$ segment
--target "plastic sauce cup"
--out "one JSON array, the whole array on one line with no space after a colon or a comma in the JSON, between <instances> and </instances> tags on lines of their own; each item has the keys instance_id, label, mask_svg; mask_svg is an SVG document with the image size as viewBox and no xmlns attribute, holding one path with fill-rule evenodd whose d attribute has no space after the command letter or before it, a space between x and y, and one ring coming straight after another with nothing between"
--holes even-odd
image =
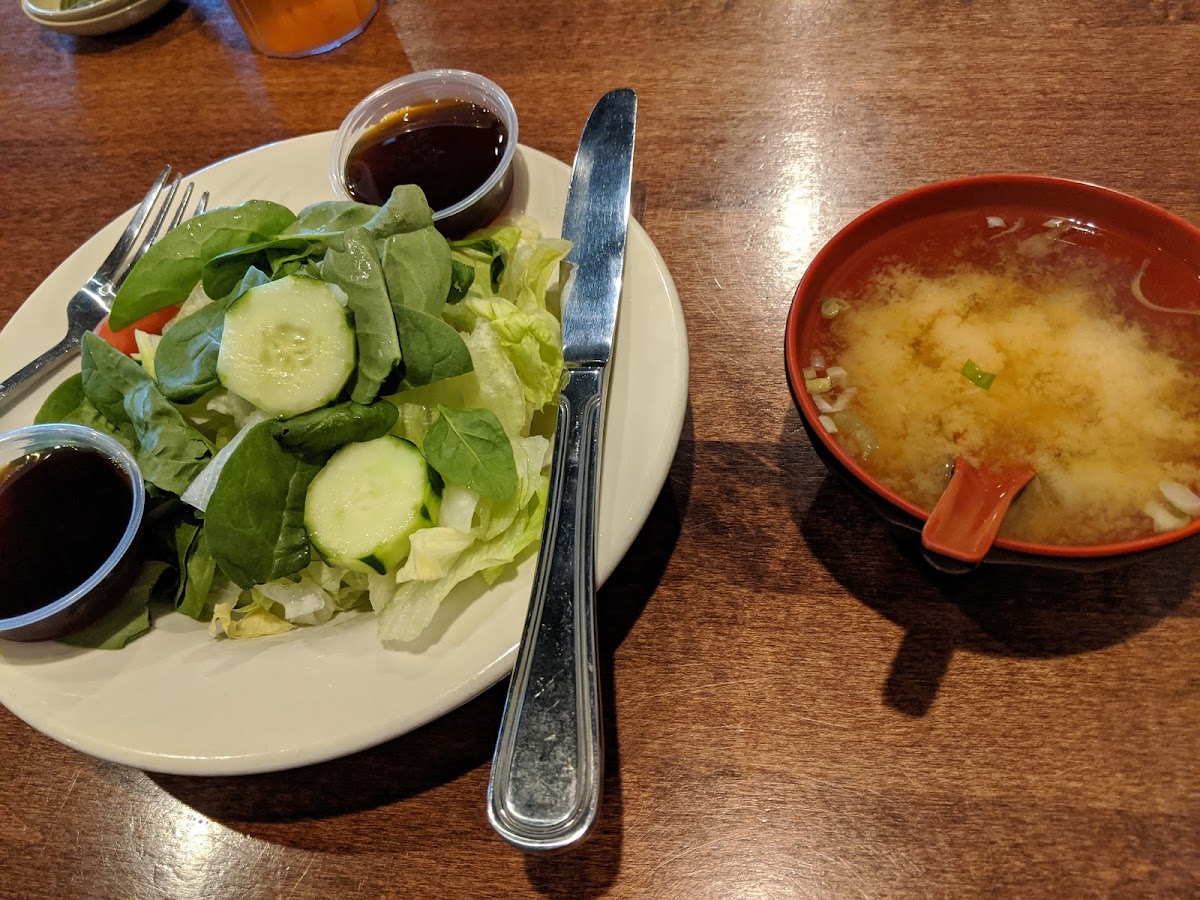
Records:
<instances>
[{"instance_id":1,"label":"plastic sauce cup","mask_svg":"<svg viewBox=\"0 0 1200 900\"><path fill-rule=\"evenodd\" d=\"M0 619L0 638L22 641L37 641L61 637L90 624L119 601L137 573L140 561L136 552L136 541L145 506L145 489L140 471L132 455L112 437L99 431L77 424L41 424L18 429L0 436L0 466L6 466L40 451L62 448L79 448L95 451L108 460L129 482L131 501L128 521L114 549L91 575L67 593L41 606L20 614ZM62 509L62 541L73 542L71 509ZM0 557L0 565L26 565L29 561L16 559L6 554Z\"/></svg>"},{"instance_id":2,"label":"plastic sauce cup","mask_svg":"<svg viewBox=\"0 0 1200 900\"><path fill-rule=\"evenodd\" d=\"M513 161L518 140L517 114L509 97L499 86L484 76L463 70L439 69L413 73L383 85L364 98L345 118L335 136L330 158L329 177L334 190L340 199L353 199L347 186L346 167L352 150L364 134L390 115L404 109L434 102L452 100L477 104L499 117L507 133L506 142L495 169L487 179L462 200L442 209L434 210L433 219L439 230L451 237L460 236L486 224L498 216L511 196L513 185Z\"/></svg>"}]
</instances>

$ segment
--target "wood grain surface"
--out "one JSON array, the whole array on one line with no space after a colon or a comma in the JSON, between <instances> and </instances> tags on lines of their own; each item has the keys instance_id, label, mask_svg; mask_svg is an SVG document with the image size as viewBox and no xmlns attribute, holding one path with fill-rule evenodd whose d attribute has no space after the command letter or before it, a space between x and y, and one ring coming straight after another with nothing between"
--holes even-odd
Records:
<instances>
[{"instance_id":1,"label":"wood grain surface","mask_svg":"<svg viewBox=\"0 0 1200 900\"><path fill-rule=\"evenodd\" d=\"M189 171L269 141L331 128L373 87L410 71L441 66L475 69L502 84L519 110L522 141L569 162L587 111L604 90L628 84L640 93L635 210L675 276L687 318L692 363L688 417L669 481L634 548L601 593L608 774L601 820L590 843L555 857L524 858L489 829L483 803L504 684L423 729L347 759L276 775L211 779L152 775L95 760L51 741L0 708L0 895L7 897L969 897L1193 897L1200 893L1200 609L1197 550L1101 575L994 570L966 580L937 578L822 467L805 437L783 376L783 323L796 282L821 245L856 214L900 191L952 176L999 171L1035 172L1103 182L1200 222L1200 5L1194 0L894 0L662 0L568 3L545 0L395 0L349 45L315 58L285 62L254 54L222 2L173 0L147 23L106 39L58 36L27 20L12 0L0 9L0 324L72 250L140 197L150 176L167 160Z\"/></svg>"}]
</instances>

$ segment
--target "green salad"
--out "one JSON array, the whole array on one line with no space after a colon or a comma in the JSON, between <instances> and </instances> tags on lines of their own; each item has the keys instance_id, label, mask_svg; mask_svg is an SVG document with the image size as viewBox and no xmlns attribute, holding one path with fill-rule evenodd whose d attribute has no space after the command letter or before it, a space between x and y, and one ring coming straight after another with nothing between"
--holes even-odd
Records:
<instances>
[{"instance_id":1,"label":"green salad","mask_svg":"<svg viewBox=\"0 0 1200 900\"><path fill-rule=\"evenodd\" d=\"M540 237L535 221L514 216L457 242L441 237L421 189L403 185L380 207L348 201L320 202L297 213L262 199L205 212L164 235L137 264L117 295L107 324L82 342L82 372L60 385L42 406L36 421L76 422L107 431L129 448L139 463L149 496L143 531L147 563L121 606L71 642L115 648L148 631L160 605L207 623L213 636L251 638L324 623L342 611L373 608L381 641L418 638L454 586L478 574L490 584L539 541L546 500L550 446L563 364L554 277L570 243ZM169 317L158 335L151 324Z\"/></svg>"}]
</instances>

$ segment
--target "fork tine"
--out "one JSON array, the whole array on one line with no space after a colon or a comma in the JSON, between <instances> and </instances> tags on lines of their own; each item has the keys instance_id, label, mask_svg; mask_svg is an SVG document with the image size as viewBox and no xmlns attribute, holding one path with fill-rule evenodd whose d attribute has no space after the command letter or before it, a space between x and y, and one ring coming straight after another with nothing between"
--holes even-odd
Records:
<instances>
[{"instance_id":1,"label":"fork tine","mask_svg":"<svg viewBox=\"0 0 1200 900\"><path fill-rule=\"evenodd\" d=\"M188 182L185 188L184 193L179 203L176 213L169 224L167 230L169 232L178 226L183 220L185 216L187 206L194 188L194 182Z\"/></svg>"},{"instance_id":2,"label":"fork tine","mask_svg":"<svg viewBox=\"0 0 1200 900\"><path fill-rule=\"evenodd\" d=\"M168 214L181 181L181 175L177 175L166 191L166 196L149 229L142 238L140 243L136 250L128 260L121 275L114 279L114 284L120 286L128 272L146 252L157 239Z\"/></svg>"},{"instance_id":3,"label":"fork tine","mask_svg":"<svg viewBox=\"0 0 1200 900\"><path fill-rule=\"evenodd\" d=\"M5 411L16 402L45 375L79 352L81 336L96 326L110 310L116 293L137 261L157 239L173 203L182 178L178 175L168 188L164 188L172 170L168 164L163 170L139 206L119 239L97 271L67 303L68 327L67 334L59 343L0 384L0 411ZM178 226L186 216L186 210L195 186L189 181L170 224L171 229ZM164 194L164 189L166 195L153 222L132 257L126 261L129 252L145 227L147 218ZM204 191L192 215L200 215L207 207L209 193Z\"/></svg>"},{"instance_id":4,"label":"fork tine","mask_svg":"<svg viewBox=\"0 0 1200 900\"><path fill-rule=\"evenodd\" d=\"M98 269L94 277L98 280L106 280L110 278L133 245L171 172L171 165L166 165L151 188L145 196L122 235Z\"/></svg>"},{"instance_id":5,"label":"fork tine","mask_svg":"<svg viewBox=\"0 0 1200 900\"><path fill-rule=\"evenodd\" d=\"M167 189L165 198L154 219L148 233L143 237L138 249L142 253L142 248L154 242L157 238L167 217L182 180L182 174L177 174Z\"/></svg>"},{"instance_id":6,"label":"fork tine","mask_svg":"<svg viewBox=\"0 0 1200 900\"><path fill-rule=\"evenodd\" d=\"M134 266L155 242L162 236L159 232L172 204L182 176L177 176L168 189L166 198L155 219L144 238L121 272L112 279L112 288L114 292L120 288ZM204 192L191 216L187 216L187 207L194 189L194 182L188 182L180 199L177 210L164 234L181 224L185 219L199 214L205 210L209 196L209 192Z\"/></svg>"}]
</instances>

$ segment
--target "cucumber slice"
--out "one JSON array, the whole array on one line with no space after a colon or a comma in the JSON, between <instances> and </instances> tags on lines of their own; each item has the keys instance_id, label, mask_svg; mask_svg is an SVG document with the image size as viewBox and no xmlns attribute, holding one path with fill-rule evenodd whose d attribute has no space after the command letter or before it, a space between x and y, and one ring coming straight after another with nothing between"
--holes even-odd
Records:
<instances>
[{"instance_id":1,"label":"cucumber slice","mask_svg":"<svg viewBox=\"0 0 1200 900\"><path fill-rule=\"evenodd\" d=\"M355 368L355 334L344 308L329 284L302 276L289 276L248 290L226 312L217 363L217 376L220 383L273 417L292 416L326 405L337 397Z\"/></svg>"},{"instance_id":2,"label":"cucumber slice","mask_svg":"<svg viewBox=\"0 0 1200 900\"><path fill-rule=\"evenodd\" d=\"M348 444L336 452L312 481L307 491L304 521L311 542L328 564L363 571L385 572L400 564L409 554L411 534L434 523L440 500L430 479L430 470L416 445L390 434L370 441Z\"/></svg>"}]
</instances>

